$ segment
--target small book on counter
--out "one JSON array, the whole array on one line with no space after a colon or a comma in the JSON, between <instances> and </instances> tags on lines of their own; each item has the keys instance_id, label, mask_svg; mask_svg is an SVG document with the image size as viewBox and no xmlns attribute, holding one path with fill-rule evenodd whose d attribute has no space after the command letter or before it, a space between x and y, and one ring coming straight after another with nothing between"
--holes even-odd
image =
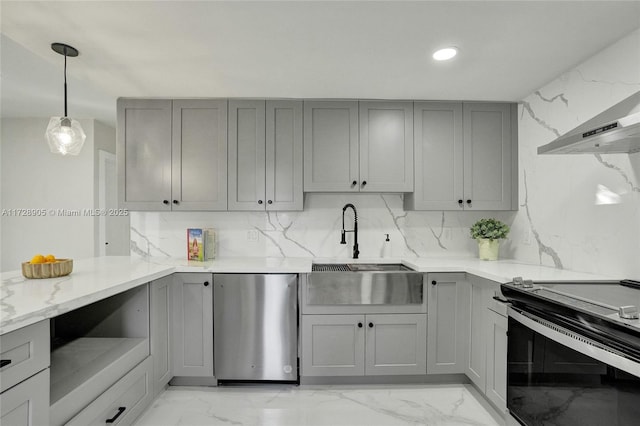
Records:
<instances>
[{"instance_id":1,"label":"small book on counter","mask_svg":"<svg viewBox=\"0 0 640 426\"><path fill-rule=\"evenodd\" d=\"M198 261L210 260L215 258L215 232L213 228L187 228L187 259Z\"/></svg>"}]
</instances>

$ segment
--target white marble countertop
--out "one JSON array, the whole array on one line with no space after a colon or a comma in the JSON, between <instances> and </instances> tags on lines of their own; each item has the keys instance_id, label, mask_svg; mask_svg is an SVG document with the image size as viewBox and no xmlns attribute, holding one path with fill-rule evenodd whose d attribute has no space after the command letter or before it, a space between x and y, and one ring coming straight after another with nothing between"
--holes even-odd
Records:
<instances>
[{"instance_id":1,"label":"white marble countertop","mask_svg":"<svg viewBox=\"0 0 640 426\"><path fill-rule=\"evenodd\" d=\"M61 314L122 292L158 278L171 274L175 268L169 266L154 264L126 256L121 257L102 257L78 260L74 260L73 270L70 275L58 278L44 279L28 279L23 277L20 271L14 271L1 274L0 293L0 335L17 329Z\"/></svg>"},{"instance_id":2,"label":"white marble countertop","mask_svg":"<svg viewBox=\"0 0 640 426\"><path fill-rule=\"evenodd\" d=\"M464 272L502 283L511 281L512 277L519 276L536 281L588 281L617 280L622 278L576 272L522 263L510 260L482 261L472 257L434 257L414 259L387 258L383 259L354 259L268 258L226 258L205 262L194 262L181 259L153 259L149 261L124 256L92 258L74 261L74 271L68 276L55 279L25 279L18 270L1 274L0 290L0 335L31 324L62 314L175 272L242 273L306 273L311 271L312 263L401 263L420 272Z\"/></svg>"}]
</instances>

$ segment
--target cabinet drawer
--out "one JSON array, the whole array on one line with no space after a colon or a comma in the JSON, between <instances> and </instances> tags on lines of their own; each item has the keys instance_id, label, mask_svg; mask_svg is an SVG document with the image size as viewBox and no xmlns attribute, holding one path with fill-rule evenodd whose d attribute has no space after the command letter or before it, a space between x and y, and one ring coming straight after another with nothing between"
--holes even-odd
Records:
<instances>
[{"instance_id":1,"label":"cabinet drawer","mask_svg":"<svg viewBox=\"0 0 640 426\"><path fill-rule=\"evenodd\" d=\"M152 359L148 357L102 394L67 423L68 426L106 425L130 425L137 418L152 400L152 384L151 380L152 368Z\"/></svg>"},{"instance_id":2,"label":"cabinet drawer","mask_svg":"<svg viewBox=\"0 0 640 426\"><path fill-rule=\"evenodd\" d=\"M45 369L39 373L15 386L0 395L0 424L10 426L24 425L27 426L37 426L49 424L49 369Z\"/></svg>"},{"instance_id":3,"label":"cabinet drawer","mask_svg":"<svg viewBox=\"0 0 640 426\"><path fill-rule=\"evenodd\" d=\"M50 362L50 334L49 321L45 320L0 336L0 357L3 366L0 369L0 392L3 392L20 382L26 379L49 366Z\"/></svg>"}]
</instances>

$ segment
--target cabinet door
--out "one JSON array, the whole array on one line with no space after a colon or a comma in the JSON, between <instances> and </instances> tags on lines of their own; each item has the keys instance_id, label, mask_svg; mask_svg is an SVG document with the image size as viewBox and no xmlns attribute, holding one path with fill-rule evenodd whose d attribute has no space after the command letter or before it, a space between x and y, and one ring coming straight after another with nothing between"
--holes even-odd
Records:
<instances>
[{"instance_id":1,"label":"cabinet door","mask_svg":"<svg viewBox=\"0 0 640 426\"><path fill-rule=\"evenodd\" d=\"M513 168L512 153L511 114L511 104L464 103L464 110L464 186L464 193L465 209L480 210L510 210L511 206Z\"/></svg>"},{"instance_id":2,"label":"cabinet door","mask_svg":"<svg viewBox=\"0 0 640 426\"><path fill-rule=\"evenodd\" d=\"M47 368L41 372L0 394L0 424L10 426L39 426L49 424L49 392L50 370Z\"/></svg>"},{"instance_id":3,"label":"cabinet door","mask_svg":"<svg viewBox=\"0 0 640 426\"><path fill-rule=\"evenodd\" d=\"M487 300L490 288L485 288L481 283L476 282L472 279L470 283L469 306L468 304L467 309L470 314L469 319L468 347L466 360L465 373L476 385L480 390L485 391L486 367L486 326L487 308L488 304Z\"/></svg>"},{"instance_id":4,"label":"cabinet door","mask_svg":"<svg viewBox=\"0 0 640 426\"><path fill-rule=\"evenodd\" d=\"M414 188L413 155L413 102L395 102L361 101L359 105L359 121L360 133L359 137L360 153L360 191L373 192L412 192Z\"/></svg>"},{"instance_id":5,"label":"cabinet door","mask_svg":"<svg viewBox=\"0 0 640 426\"><path fill-rule=\"evenodd\" d=\"M449 273L445 274L428 274L426 286L428 287L428 321L427 374L442 374L465 373L465 351L467 346L468 332L468 283L465 282L465 273Z\"/></svg>"},{"instance_id":6,"label":"cabinet door","mask_svg":"<svg viewBox=\"0 0 640 426\"><path fill-rule=\"evenodd\" d=\"M228 210L264 211L265 209L265 100L229 100L229 138L228 142L229 156L229 162L228 167L229 177Z\"/></svg>"},{"instance_id":7,"label":"cabinet door","mask_svg":"<svg viewBox=\"0 0 640 426\"><path fill-rule=\"evenodd\" d=\"M380 314L376 315L365 315L366 328L365 371L366 375L413 375L426 374L426 356L427 318L425 314Z\"/></svg>"},{"instance_id":8,"label":"cabinet door","mask_svg":"<svg viewBox=\"0 0 640 426\"><path fill-rule=\"evenodd\" d=\"M173 100L172 168L172 210L227 210L227 100L206 100Z\"/></svg>"},{"instance_id":9,"label":"cabinet door","mask_svg":"<svg viewBox=\"0 0 640 426\"><path fill-rule=\"evenodd\" d=\"M358 101L304 101L304 192L340 192L359 191L359 180Z\"/></svg>"},{"instance_id":10,"label":"cabinet door","mask_svg":"<svg viewBox=\"0 0 640 426\"><path fill-rule=\"evenodd\" d=\"M171 140L172 100L117 99L117 152L119 191L118 195L120 206L135 210L171 210Z\"/></svg>"},{"instance_id":11,"label":"cabinet door","mask_svg":"<svg viewBox=\"0 0 640 426\"><path fill-rule=\"evenodd\" d=\"M302 134L302 101L266 101L266 184L265 193L267 210L303 210L303 157Z\"/></svg>"},{"instance_id":12,"label":"cabinet door","mask_svg":"<svg viewBox=\"0 0 640 426\"><path fill-rule=\"evenodd\" d=\"M407 194L406 200L410 202L407 207L416 210L460 210L464 207L462 202L463 194L463 136L462 103L428 102L415 102L414 106L415 176L415 188L413 194Z\"/></svg>"},{"instance_id":13,"label":"cabinet door","mask_svg":"<svg viewBox=\"0 0 640 426\"><path fill-rule=\"evenodd\" d=\"M212 274L200 273L180 273L174 275L174 281L172 290L171 311L172 323L171 336L173 375L182 376L213 377L213 321Z\"/></svg>"},{"instance_id":14,"label":"cabinet door","mask_svg":"<svg viewBox=\"0 0 640 426\"><path fill-rule=\"evenodd\" d=\"M364 315L302 315L302 331L301 335L302 343L302 376L362 376L365 372L364 360L365 346Z\"/></svg>"},{"instance_id":15,"label":"cabinet door","mask_svg":"<svg viewBox=\"0 0 640 426\"><path fill-rule=\"evenodd\" d=\"M487 398L503 413L507 413L506 401L507 379L507 332L508 322L507 318L491 310L488 310L489 321L488 322L489 326L487 340L487 353L486 394Z\"/></svg>"},{"instance_id":16,"label":"cabinet door","mask_svg":"<svg viewBox=\"0 0 640 426\"><path fill-rule=\"evenodd\" d=\"M153 362L152 376L153 394L156 395L162 391L172 376L172 372L170 336L169 331L172 323L171 314L171 291L174 278L172 275L153 281L150 285L150 351Z\"/></svg>"}]
</instances>

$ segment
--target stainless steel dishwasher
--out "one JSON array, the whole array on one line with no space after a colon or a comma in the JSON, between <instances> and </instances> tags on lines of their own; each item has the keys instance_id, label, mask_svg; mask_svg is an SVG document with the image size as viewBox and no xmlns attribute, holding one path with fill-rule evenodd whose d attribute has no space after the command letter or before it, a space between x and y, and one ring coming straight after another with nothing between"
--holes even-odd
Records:
<instances>
[{"instance_id":1,"label":"stainless steel dishwasher","mask_svg":"<svg viewBox=\"0 0 640 426\"><path fill-rule=\"evenodd\" d=\"M214 359L216 380L222 381L298 381L297 333L297 274L214 274Z\"/></svg>"}]
</instances>

